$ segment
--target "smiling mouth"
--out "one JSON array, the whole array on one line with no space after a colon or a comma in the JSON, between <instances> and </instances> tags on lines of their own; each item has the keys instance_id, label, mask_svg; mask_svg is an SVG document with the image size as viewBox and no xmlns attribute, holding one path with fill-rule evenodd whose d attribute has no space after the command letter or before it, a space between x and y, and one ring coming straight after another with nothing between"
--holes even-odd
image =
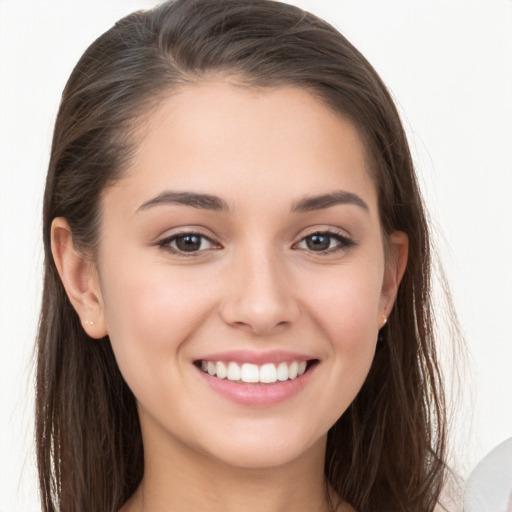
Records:
<instances>
[{"instance_id":1,"label":"smiling mouth","mask_svg":"<svg viewBox=\"0 0 512 512\"><path fill-rule=\"evenodd\" d=\"M271 384L293 380L298 378L319 362L316 358L315 360L303 361L280 362L279 364L269 363L258 365L251 363L244 363L240 364L236 362L214 361L199 360L194 363L199 369L211 376L220 379L226 379L234 382Z\"/></svg>"}]
</instances>

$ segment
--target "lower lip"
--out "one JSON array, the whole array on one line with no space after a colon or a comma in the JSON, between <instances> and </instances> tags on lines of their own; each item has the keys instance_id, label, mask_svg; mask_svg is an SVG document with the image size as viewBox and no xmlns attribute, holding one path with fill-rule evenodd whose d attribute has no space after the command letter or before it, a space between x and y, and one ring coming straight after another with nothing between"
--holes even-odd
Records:
<instances>
[{"instance_id":1,"label":"lower lip","mask_svg":"<svg viewBox=\"0 0 512 512\"><path fill-rule=\"evenodd\" d=\"M303 375L292 380L280 381L271 384L255 383L244 383L237 381L231 381L227 379L222 379L212 376L198 368L197 370L210 388L217 393L232 401L242 405L257 406L268 406L277 404L291 398L302 390L309 380L317 365L317 363L309 368Z\"/></svg>"}]
</instances>

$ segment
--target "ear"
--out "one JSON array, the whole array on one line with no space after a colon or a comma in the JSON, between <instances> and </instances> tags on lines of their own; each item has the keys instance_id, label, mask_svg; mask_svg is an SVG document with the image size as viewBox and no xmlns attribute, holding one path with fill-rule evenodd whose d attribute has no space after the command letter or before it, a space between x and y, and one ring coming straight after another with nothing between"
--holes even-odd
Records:
<instances>
[{"instance_id":1,"label":"ear","mask_svg":"<svg viewBox=\"0 0 512 512\"><path fill-rule=\"evenodd\" d=\"M390 237L389 246L387 253L383 283L381 294L380 307L379 328L383 327L392 310L397 294L399 285L406 269L408 256L408 237L404 232L396 231Z\"/></svg>"},{"instance_id":2,"label":"ear","mask_svg":"<svg viewBox=\"0 0 512 512\"><path fill-rule=\"evenodd\" d=\"M51 250L60 277L69 299L81 320L83 328L90 337L98 339L106 336L107 332L103 304L97 271L92 259L78 251L73 243L71 230L66 220L61 217L53 219L51 230Z\"/></svg>"}]
</instances>

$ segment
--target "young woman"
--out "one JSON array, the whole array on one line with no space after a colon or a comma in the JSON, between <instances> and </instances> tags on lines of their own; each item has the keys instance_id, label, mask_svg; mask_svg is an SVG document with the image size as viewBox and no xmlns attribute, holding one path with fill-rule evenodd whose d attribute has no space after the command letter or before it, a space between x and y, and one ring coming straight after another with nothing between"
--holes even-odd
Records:
<instances>
[{"instance_id":1,"label":"young woman","mask_svg":"<svg viewBox=\"0 0 512 512\"><path fill-rule=\"evenodd\" d=\"M292 6L264 0L179 0L127 16L92 44L78 63L66 86L56 124L44 201L45 285L38 348L36 432L41 493L44 512L276 511L433 511L445 480L445 420L443 392L435 350L430 299L430 244L426 220L405 135L391 97L373 68L347 40L327 23Z\"/></svg>"}]
</instances>

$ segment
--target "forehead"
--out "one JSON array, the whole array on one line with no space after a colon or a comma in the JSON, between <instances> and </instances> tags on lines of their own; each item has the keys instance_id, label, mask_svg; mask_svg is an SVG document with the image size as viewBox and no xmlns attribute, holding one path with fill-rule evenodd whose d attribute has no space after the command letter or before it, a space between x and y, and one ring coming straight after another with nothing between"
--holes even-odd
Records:
<instances>
[{"instance_id":1,"label":"forehead","mask_svg":"<svg viewBox=\"0 0 512 512\"><path fill-rule=\"evenodd\" d=\"M186 86L161 101L141 126L136 137L136 151L126 176L136 194L154 195L166 188L212 192L221 195L233 193L232 199L241 198L244 192L269 198L282 196L284 192L296 198L306 193L320 194L333 189L357 189L359 193L364 192L367 202L376 202L375 189L370 174L366 151L361 138L352 124L338 115L307 91L295 87L259 88L240 86L220 80L216 80Z\"/></svg>"}]
</instances>

